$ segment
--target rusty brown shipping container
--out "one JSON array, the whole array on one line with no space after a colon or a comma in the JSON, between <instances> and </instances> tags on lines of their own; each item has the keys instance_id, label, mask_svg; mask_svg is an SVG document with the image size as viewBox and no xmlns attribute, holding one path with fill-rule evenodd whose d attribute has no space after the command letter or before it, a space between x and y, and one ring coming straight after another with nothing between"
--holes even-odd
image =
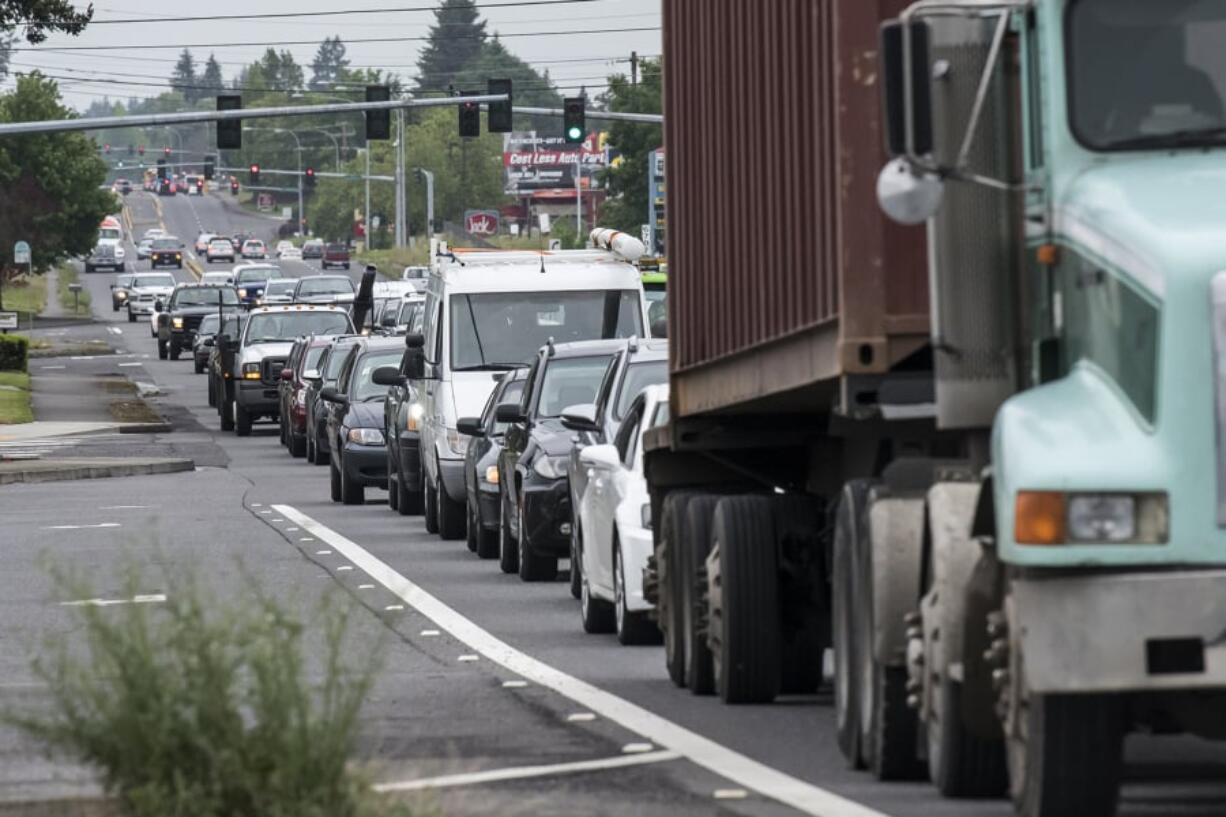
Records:
<instances>
[{"instance_id":1,"label":"rusty brown shipping container","mask_svg":"<svg viewBox=\"0 0 1226 817\"><path fill-rule=\"evenodd\" d=\"M882 146L877 60L878 24L901 11L904 0L663 0L670 310L674 410L681 416L754 404L766 410L846 374L885 372L928 342L928 296L923 229L895 227L877 209L875 179L886 159Z\"/></svg>"}]
</instances>

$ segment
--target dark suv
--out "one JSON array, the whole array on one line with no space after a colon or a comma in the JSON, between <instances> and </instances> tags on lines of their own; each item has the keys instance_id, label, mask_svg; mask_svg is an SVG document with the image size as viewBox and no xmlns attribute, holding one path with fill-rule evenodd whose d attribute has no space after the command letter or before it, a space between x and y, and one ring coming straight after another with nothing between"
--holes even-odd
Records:
<instances>
[{"instance_id":1,"label":"dark suv","mask_svg":"<svg viewBox=\"0 0 1226 817\"><path fill-rule=\"evenodd\" d=\"M151 269L156 269L163 266L175 267L179 269L183 269L183 251L185 246L181 240L173 236L165 236L156 239L152 242L150 258Z\"/></svg>"},{"instance_id":2,"label":"dark suv","mask_svg":"<svg viewBox=\"0 0 1226 817\"><path fill-rule=\"evenodd\" d=\"M333 266L342 267L347 270L350 269L350 254L347 245L340 243L331 243L326 245L321 260L321 268L326 270Z\"/></svg>"},{"instance_id":3,"label":"dark suv","mask_svg":"<svg viewBox=\"0 0 1226 817\"><path fill-rule=\"evenodd\" d=\"M531 365L520 401L504 403L495 409L495 420L508 424L498 465L501 508L499 551L501 569L508 573L517 571L523 581L547 581L556 578L558 558L569 555L572 511L567 476L567 468L573 432L562 425L563 410L593 402L615 354L625 348L625 340L598 340L543 346Z\"/></svg>"},{"instance_id":4,"label":"dark suv","mask_svg":"<svg viewBox=\"0 0 1226 817\"><path fill-rule=\"evenodd\" d=\"M157 346L159 359L179 360L181 350L192 350L196 331L205 315L237 311L240 306L234 288L212 284L186 283L177 286L158 314L158 335Z\"/></svg>"}]
</instances>

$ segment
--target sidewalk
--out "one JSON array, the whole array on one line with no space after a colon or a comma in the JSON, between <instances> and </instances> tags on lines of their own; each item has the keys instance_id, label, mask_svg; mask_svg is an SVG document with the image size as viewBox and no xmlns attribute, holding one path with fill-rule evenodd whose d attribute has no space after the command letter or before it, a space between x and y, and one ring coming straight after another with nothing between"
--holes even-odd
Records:
<instances>
[{"instance_id":1,"label":"sidewalk","mask_svg":"<svg viewBox=\"0 0 1226 817\"><path fill-rule=\"evenodd\" d=\"M43 319L55 319L78 318L81 317L67 312L62 308L59 300L58 279L58 270L53 266L45 274L47 298L45 306L38 318Z\"/></svg>"}]
</instances>

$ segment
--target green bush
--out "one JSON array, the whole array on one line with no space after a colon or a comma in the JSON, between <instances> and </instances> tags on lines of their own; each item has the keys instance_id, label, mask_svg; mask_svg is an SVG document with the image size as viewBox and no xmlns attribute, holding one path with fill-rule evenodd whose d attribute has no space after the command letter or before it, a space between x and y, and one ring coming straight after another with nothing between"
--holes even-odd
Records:
<instances>
[{"instance_id":1,"label":"green bush","mask_svg":"<svg viewBox=\"0 0 1226 817\"><path fill-rule=\"evenodd\" d=\"M254 586L249 594L253 601L236 610L217 612L216 599L189 581L166 580L166 603L74 608L87 643L85 651L61 645L33 663L36 673L47 684L53 705L49 714L8 713L4 718L55 748L65 750L97 768L105 787L127 817L366 817L409 813L403 807L372 793L367 783L347 768L357 731L359 710L375 674L374 659L354 661L343 647L349 637L349 606L327 604L307 622L301 622ZM92 598L95 594L81 583L57 577L61 592L72 598ZM308 678L305 655L314 656L315 678ZM141 584L130 580L127 591L134 596ZM313 642L322 635L322 648Z\"/></svg>"},{"instance_id":2,"label":"green bush","mask_svg":"<svg viewBox=\"0 0 1226 817\"><path fill-rule=\"evenodd\" d=\"M0 371L27 371L28 365L28 339L24 336L0 334Z\"/></svg>"}]
</instances>

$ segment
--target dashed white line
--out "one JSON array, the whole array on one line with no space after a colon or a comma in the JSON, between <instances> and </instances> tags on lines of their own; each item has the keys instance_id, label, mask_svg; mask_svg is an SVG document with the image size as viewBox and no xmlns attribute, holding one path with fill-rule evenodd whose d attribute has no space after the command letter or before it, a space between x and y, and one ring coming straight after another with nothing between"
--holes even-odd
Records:
<instances>
[{"instance_id":1,"label":"dashed white line","mask_svg":"<svg viewBox=\"0 0 1226 817\"><path fill-rule=\"evenodd\" d=\"M328 543L383 586L479 654L523 678L555 692L588 709L730 781L815 817L885 817L882 813L823 788L811 784L759 762L631 702L563 672L515 648L485 630L401 574L357 544L288 505L276 505L276 511ZM643 758L651 755L632 755L622 759Z\"/></svg>"},{"instance_id":2,"label":"dashed white line","mask_svg":"<svg viewBox=\"0 0 1226 817\"><path fill-rule=\"evenodd\" d=\"M121 527L120 523L109 523L88 524L80 525L61 525L41 527L42 530L69 530L96 529L117 528Z\"/></svg>"},{"instance_id":3,"label":"dashed white line","mask_svg":"<svg viewBox=\"0 0 1226 817\"><path fill-rule=\"evenodd\" d=\"M108 327L108 331L113 334L118 335L122 335L123 331L120 327L112 326Z\"/></svg>"},{"instance_id":4,"label":"dashed white line","mask_svg":"<svg viewBox=\"0 0 1226 817\"><path fill-rule=\"evenodd\" d=\"M440 630L432 629L421 630L420 635L423 637L436 637L440 635Z\"/></svg>"},{"instance_id":5,"label":"dashed white line","mask_svg":"<svg viewBox=\"0 0 1226 817\"><path fill-rule=\"evenodd\" d=\"M584 722L591 722L596 720L596 715L589 712L581 712L577 713L573 713L567 716L566 720L573 723Z\"/></svg>"},{"instance_id":6,"label":"dashed white line","mask_svg":"<svg viewBox=\"0 0 1226 817\"><path fill-rule=\"evenodd\" d=\"M524 688L528 686L527 681L517 680L509 680L502 683L502 688Z\"/></svg>"},{"instance_id":7,"label":"dashed white line","mask_svg":"<svg viewBox=\"0 0 1226 817\"><path fill-rule=\"evenodd\" d=\"M340 572L352 571L354 568L350 565L343 565L336 568L337 571Z\"/></svg>"},{"instance_id":8,"label":"dashed white line","mask_svg":"<svg viewBox=\"0 0 1226 817\"><path fill-rule=\"evenodd\" d=\"M637 754L651 752L655 747L649 743L629 743L622 747L622 752L626 754Z\"/></svg>"},{"instance_id":9,"label":"dashed white line","mask_svg":"<svg viewBox=\"0 0 1226 817\"><path fill-rule=\"evenodd\" d=\"M137 362L130 362L128 363L122 363L118 364L118 367L127 368L135 367L139 367L144 364Z\"/></svg>"},{"instance_id":10,"label":"dashed white line","mask_svg":"<svg viewBox=\"0 0 1226 817\"><path fill-rule=\"evenodd\" d=\"M479 660L479 656L471 654L467 654L458 656L457 660L460 662L475 662Z\"/></svg>"},{"instance_id":11,"label":"dashed white line","mask_svg":"<svg viewBox=\"0 0 1226 817\"><path fill-rule=\"evenodd\" d=\"M384 611L401 611L405 609L404 605L388 605L384 607Z\"/></svg>"},{"instance_id":12,"label":"dashed white line","mask_svg":"<svg viewBox=\"0 0 1226 817\"><path fill-rule=\"evenodd\" d=\"M39 366L40 370L65 370L67 367L64 365L43 365Z\"/></svg>"},{"instance_id":13,"label":"dashed white line","mask_svg":"<svg viewBox=\"0 0 1226 817\"><path fill-rule=\"evenodd\" d=\"M147 595L137 595L129 599L109 599L95 598L61 602L61 606L97 606L101 607L128 604L137 604L160 603L165 602L168 598L163 594L149 594Z\"/></svg>"},{"instance_id":14,"label":"dashed white line","mask_svg":"<svg viewBox=\"0 0 1226 817\"><path fill-rule=\"evenodd\" d=\"M375 589L375 585L371 584L362 584L358 586L358 590L366 590Z\"/></svg>"},{"instance_id":15,"label":"dashed white line","mask_svg":"<svg viewBox=\"0 0 1226 817\"><path fill-rule=\"evenodd\" d=\"M138 505L110 505L108 506L99 506L99 510L129 510L148 509L156 506Z\"/></svg>"},{"instance_id":16,"label":"dashed white line","mask_svg":"<svg viewBox=\"0 0 1226 817\"><path fill-rule=\"evenodd\" d=\"M713 797L718 800L737 800L744 799L748 796L748 792L743 789L718 789L713 792Z\"/></svg>"},{"instance_id":17,"label":"dashed white line","mask_svg":"<svg viewBox=\"0 0 1226 817\"><path fill-rule=\"evenodd\" d=\"M681 757L679 753L671 751L662 751L653 753L537 766L517 767L450 775L406 781L373 785L374 790L381 793L463 786L509 780L557 776L650 764L675 760Z\"/></svg>"}]
</instances>

